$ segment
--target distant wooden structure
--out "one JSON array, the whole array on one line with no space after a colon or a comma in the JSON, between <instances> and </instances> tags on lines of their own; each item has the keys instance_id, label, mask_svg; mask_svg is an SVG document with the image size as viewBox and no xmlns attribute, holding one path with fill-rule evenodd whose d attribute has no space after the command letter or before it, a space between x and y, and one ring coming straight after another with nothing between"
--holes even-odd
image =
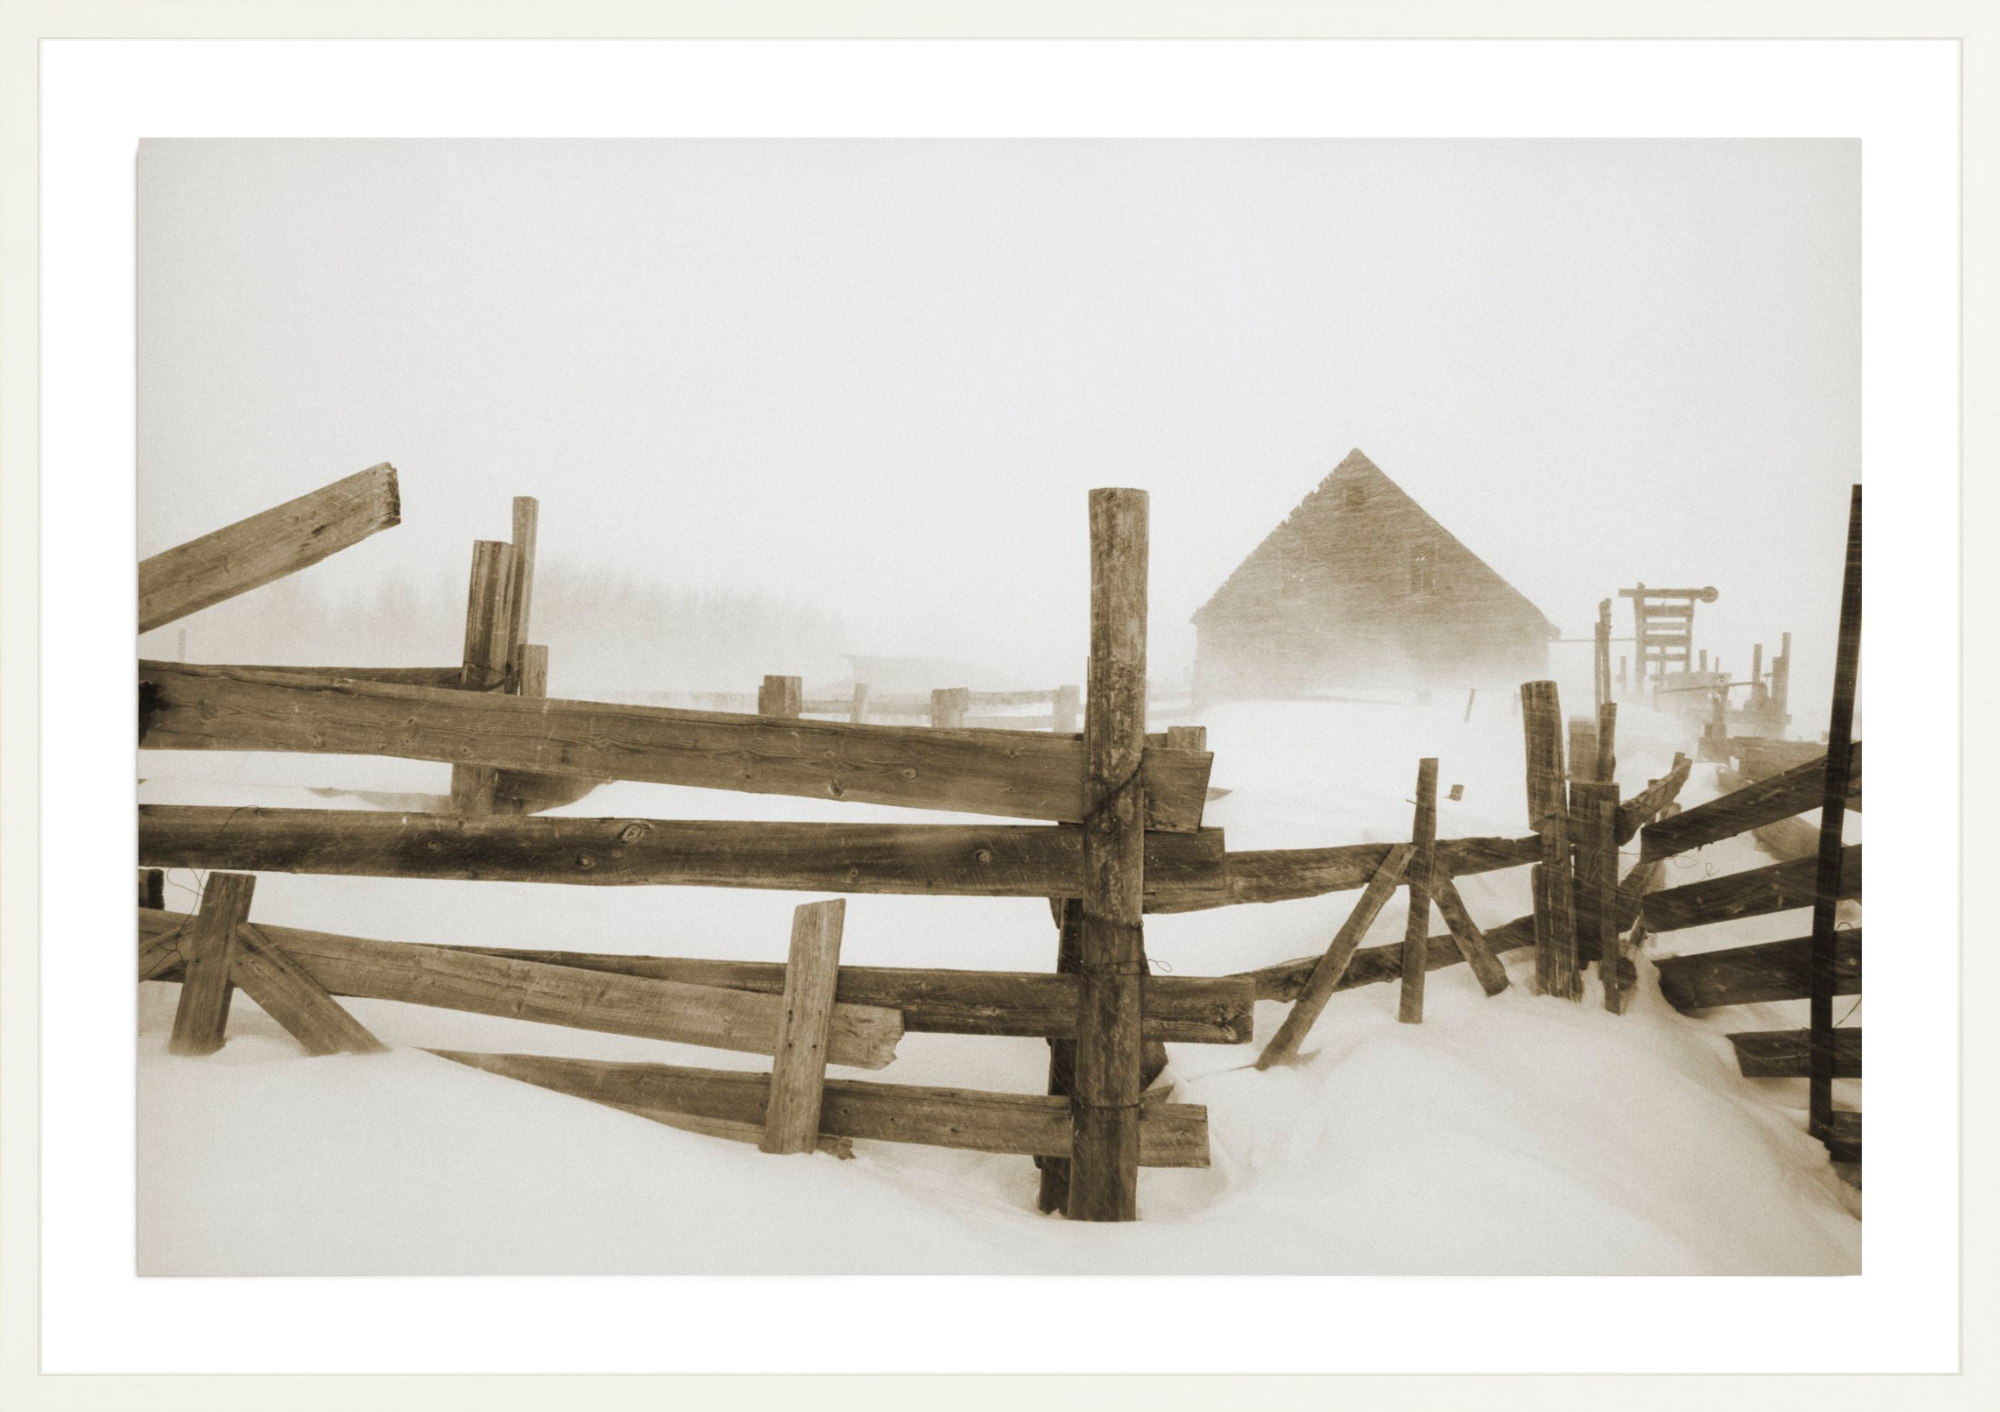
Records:
<instances>
[{"instance_id":1,"label":"distant wooden structure","mask_svg":"<svg viewBox=\"0 0 2000 1412\"><path fill-rule=\"evenodd\" d=\"M1619 596L1633 602L1635 654L1638 682L1693 670L1693 623L1695 602L1715 603L1719 592L1712 586L1695 589L1656 589L1640 583L1631 588L1619 589ZM1704 660L1701 670L1705 673L1708 667Z\"/></svg>"},{"instance_id":2,"label":"distant wooden structure","mask_svg":"<svg viewBox=\"0 0 2000 1412\"><path fill-rule=\"evenodd\" d=\"M1356 448L1257 546L1191 619L1198 631L1194 689L1200 701L1306 695L1335 688L1461 686L1488 680L1510 684L1547 673L1547 646L1560 632L1532 603L1446 529Z\"/></svg>"}]
</instances>

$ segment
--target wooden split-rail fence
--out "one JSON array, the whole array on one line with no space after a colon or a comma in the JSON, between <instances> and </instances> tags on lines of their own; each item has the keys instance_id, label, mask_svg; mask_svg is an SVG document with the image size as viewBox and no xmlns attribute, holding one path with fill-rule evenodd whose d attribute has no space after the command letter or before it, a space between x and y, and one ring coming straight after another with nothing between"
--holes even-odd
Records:
<instances>
[{"instance_id":1,"label":"wooden split-rail fence","mask_svg":"<svg viewBox=\"0 0 2000 1412\"><path fill-rule=\"evenodd\" d=\"M1248 1042L1253 982L1148 976L1142 935L1147 906L1212 893L1226 856L1221 832L1201 826L1211 759L1198 729L1146 733L1147 496L1138 490L1091 492L1091 669L1078 731L1038 735L960 723L939 728L804 719L795 681L772 682L758 716L556 699L546 696L546 654L528 643L537 507L516 501L514 539L475 546L462 667L412 670L141 663L140 748L383 755L452 765L450 805L432 813L145 806L140 813L140 864L209 870L198 911L185 917L142 905L140 977L181 983L172 1047L180 1054L210 1053L223 1042L230 996L239 985L313 1053L378 1047L337 998L397 999L771 1055L769 1076L453 1052L456 1061L787 1153L878 1137L1029 1154L1063 1175L1059 1204L1076 1219L1135 1218L1138 1166L1206 1164L1205 1111L1144 1092L1163 1042ZM257 871L605 884L732 886L854 893L1047 897L1057 906L1061 965L1048 976L842 968L840 901L800 907L784 966L415 946L256 924L249 906ZM386 465L148 562L141 573L146 628L260 585L395 522L395 471ZM996 816L1033 824L821 824L530 817L615 778ZM1047 1094L984 1094L825 1079L825 1064L880 1067L905 1027L1045 1037L1053 1045Z\"/></svg>"}]
</instances>

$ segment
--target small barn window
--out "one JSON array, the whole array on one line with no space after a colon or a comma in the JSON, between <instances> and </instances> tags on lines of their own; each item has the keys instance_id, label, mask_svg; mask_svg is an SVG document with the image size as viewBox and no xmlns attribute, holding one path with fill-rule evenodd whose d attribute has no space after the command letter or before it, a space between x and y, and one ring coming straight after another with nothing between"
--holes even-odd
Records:
<instances>
[{"instance_id":1,"label":"small barn window","mask_svg":"<svg viewBox=\"0 0 2000 1412\"><path fill-rule=\"evenodd\" d=\"M1435 591L1435 549L1430 540L1421 540L1412 544L1410 554L1410 593L1415 594L1427 594Z\"/></svg>"}]
</instances>

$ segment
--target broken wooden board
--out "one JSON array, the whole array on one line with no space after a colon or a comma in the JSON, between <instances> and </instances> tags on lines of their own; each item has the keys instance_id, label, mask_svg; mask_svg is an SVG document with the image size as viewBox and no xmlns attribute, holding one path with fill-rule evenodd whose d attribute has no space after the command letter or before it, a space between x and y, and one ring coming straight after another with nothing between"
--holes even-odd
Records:
<instances>
[{"instance_id":1,"label":"broken wooden board","mask_svg":"<svg viewBox=\"0 0 2000 1412\"><path fill-rule=\"evenodd\" d=\"M400 505L395 468L383 463L143 560L138 567L138 630L142 634L303 569L400 522Z\"/></svg>"}]
</instances>

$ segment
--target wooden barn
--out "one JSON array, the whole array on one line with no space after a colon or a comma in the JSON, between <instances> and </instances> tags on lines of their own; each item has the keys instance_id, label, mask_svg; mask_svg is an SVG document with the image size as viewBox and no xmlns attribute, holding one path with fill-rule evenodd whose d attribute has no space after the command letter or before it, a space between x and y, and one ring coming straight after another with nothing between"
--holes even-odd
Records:
<instances>
[{"instance_id":1,"label":"wooden barn","mask_svg":"<svg viewBox=\"0 0 2000 1412\"><path fill-rule=\"evenodd\" d=\"M1548 644L1560 630L1356 448L1249 555L1192 618L1198 634L1194 689L1204 701L1298 696L1350 688L1420 688L1515 683L1546 675Z\"/></svg>"}]
</instances>

